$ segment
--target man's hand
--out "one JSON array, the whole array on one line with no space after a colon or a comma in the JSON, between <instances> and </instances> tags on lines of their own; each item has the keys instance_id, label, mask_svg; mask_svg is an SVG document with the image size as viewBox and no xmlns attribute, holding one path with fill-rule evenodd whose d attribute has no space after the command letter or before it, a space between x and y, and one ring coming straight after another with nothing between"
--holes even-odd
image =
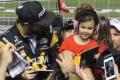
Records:
<instances>
[{"instance_id":1,"label":"man's hand","mask_svg":"<svg viewBox=\"0 0 120 80\"><path fill-rule=\"evenodd\" d=\"M73 59L73 53L69 51L64 51L58 55L59 57L59 59L56 59L57 63L60 65L61 69L64 74L68 72L75 72L75 67Z\"/></svg>"},{"instance_id":2,"label":"man's hand","mask_svg":"<svg viewBox=\"0 0 120 80\"><path fill-rule=\"evenodd\" d=\"M29 66L21 75L23 76L21 77L27 80L30 80L36 77L37 73L33 73L35 72L32 66Z\"/></svg>"}]
</instances>

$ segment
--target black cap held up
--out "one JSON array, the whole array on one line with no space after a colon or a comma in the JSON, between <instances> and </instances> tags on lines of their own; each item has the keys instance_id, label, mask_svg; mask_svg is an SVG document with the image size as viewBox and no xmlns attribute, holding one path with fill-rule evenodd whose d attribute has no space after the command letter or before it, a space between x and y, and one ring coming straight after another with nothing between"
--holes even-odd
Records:
<instances>
[{"instance_id":1,"label":"black cap held up","mask_svg":"<svg viewBox=\"0 0 120 80\"><path fill-rule=\"evenodd\" d=\"M103 63L105 58L105 56L112 54L110 55L113 56L116 64L117 64L119 73L120 71L120 52L115 49L108 48L102 53L101 54L97 60L96 67L99 68L103 67Z\"/></svg>"},{"instance_id":2,"label":"black cap held up","mask_svg":"<svg viewBox=\"0 0 120 80\"><path fill-rule=\"evenodd\" d=\"M45 8L37 1L30 1L23 3L23 4L16 8L16 14L17 14L20 21L23 22L27 22L31 24L47 25L50 25L53 21L55 17L55 14L53 12L45 10Z\"/></svg>"}]
</instances>

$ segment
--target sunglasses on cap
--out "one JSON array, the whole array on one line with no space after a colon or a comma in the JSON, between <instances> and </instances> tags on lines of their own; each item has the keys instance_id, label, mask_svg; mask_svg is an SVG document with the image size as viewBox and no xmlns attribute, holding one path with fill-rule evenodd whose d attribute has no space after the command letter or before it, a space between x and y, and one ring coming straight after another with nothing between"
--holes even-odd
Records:
<instances>
[{"instance_id":1,"label":"sunglasses on cap","mask_svg":"<svg viewBox=\"0 0 120 80\"><path fill-rule=\"evenodd\" d=\"M71 20L70 20L66 22L63 27L63 30L68 30L75 29L73 27L73 23L75 23Z\"/></svg>"}]
</instances>

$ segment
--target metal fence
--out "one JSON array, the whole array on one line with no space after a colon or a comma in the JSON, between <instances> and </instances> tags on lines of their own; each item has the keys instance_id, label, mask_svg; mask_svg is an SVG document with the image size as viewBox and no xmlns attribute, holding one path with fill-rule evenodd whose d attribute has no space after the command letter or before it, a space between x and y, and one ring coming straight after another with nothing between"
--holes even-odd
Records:
<instances>
[{"instance_id":1,"label":"metal fence","mask_svg":"<svg viewBox=\"0 0 120 80\"><path fill-rule=\"evenodd\" d=\"M99 15L103 15L108 17L109 18L120 18L120 0L64 0L65 3L68 8L69 8L70 12L71 13L66 14L62 14L64 20L69 18L73 18L73 13L76 6L81 2L86 2L91 3L96 10L98 14ZM37 1L35 0L0 0L0 29L1 30L3 31L3 29L1 29L1 28L10 26L13 25L15 21L17 16L16 17L15 11L16 7L23 3L23 2L28 1ZM47 9L48 9L56 13L56 14L60 14L58 12L58 0L36 0L38 1ZM5 28L5 29L6 30L8 28Z\"/></svg>"}]
</instances>

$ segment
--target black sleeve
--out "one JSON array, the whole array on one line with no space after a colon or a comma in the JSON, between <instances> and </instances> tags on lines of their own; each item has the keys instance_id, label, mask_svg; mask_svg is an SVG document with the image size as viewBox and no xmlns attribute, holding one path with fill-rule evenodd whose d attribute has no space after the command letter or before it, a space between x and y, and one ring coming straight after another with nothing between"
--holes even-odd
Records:
<instances>
[{"instance_id":1,"label":"black sleeve","mask_svg":"<svg viewBox=\"0 0 120 80\"><path fill-rule=\"evenodd\" d=\"M50 45L50 49L49 53L50 51L49 55L50 67L49 65L48 69L53 69L54 70L59 69L58 65L56 61L57 55L56 54L59 48L59 44L58 43L59 41L57 35L54 33L53 33Z\"/></svg>"},{"instance_id":2,"label":"black sleeve","mask_svg":"<svg viewBox=\"0 0 120 80\"><path fill-rule=\"evenodd\" d=\"M50 66L47 68L50 69L54 70L59 69L59 67L56 61L57 56L56 55L57 49L58 51L57 46L57 42L50 50L49 60L50 62Z\"/></svg>"}]
</instances>

